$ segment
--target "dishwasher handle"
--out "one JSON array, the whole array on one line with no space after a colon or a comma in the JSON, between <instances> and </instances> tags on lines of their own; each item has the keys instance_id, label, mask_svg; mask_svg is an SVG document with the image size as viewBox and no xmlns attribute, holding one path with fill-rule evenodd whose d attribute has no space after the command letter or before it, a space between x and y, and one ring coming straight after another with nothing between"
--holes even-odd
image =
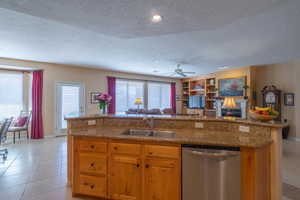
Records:
<instances>
[{"instance_id":1,"label":"dishwasher handle","mask_svg":"<svg viewBox=\"0 0 300 200\"><path fill-rule=\"evenodd\" d=\"M205 158L218 159L226 159L232 157L239 156L240 154L239 152L231 151L209 151L189 150L184 150L186 153Z\"/></svg>"}]
</instances>

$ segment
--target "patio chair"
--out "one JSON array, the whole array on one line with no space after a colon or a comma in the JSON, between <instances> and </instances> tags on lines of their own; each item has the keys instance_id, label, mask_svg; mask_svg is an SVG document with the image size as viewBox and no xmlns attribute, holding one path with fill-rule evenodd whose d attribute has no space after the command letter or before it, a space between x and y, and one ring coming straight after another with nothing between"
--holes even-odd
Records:
<instances>
[{"instance_id":1,"label":"patio chair","mask_svg":"<svg viewBox=\"0 0 300 200\"><path fill-rule=\"evenodd\" d=\"M20 135L23 131L24 132L27 134L27 139L29 139L29 125L31 118L31 111L21 111L20 116L18 118L17 122L14 123L12 127L9 128L8 132L12 132L13 134L13 142L15 145L15 134L18 133L18 136L20 140Z\"/></svg>"},{"instance_id":2,"label":"patio chair","mask_svg":"<svg viewBox=\"0 0 300 200\"><path fill-rule=\"evenodd\" d=\"M0 133L0 146L7 138L7 133L10 126L12 122L13 118L9 118L11 119L6 119L2 125L1 124ZM5 160L7 159L8 152L7 148L3 148L5 149L0 149L0 155L2 155L4 161Z\"/></svg>"}]
</instances>

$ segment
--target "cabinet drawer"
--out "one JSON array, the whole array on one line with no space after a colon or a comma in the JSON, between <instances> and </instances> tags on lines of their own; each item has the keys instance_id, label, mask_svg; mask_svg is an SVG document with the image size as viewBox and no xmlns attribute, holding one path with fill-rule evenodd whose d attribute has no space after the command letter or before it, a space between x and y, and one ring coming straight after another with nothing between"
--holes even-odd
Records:
<instances>
[{"instance_id":1,"label":"cabinet drawer","mask_svg":"<svg viewBox=\"0 0 300 200\"><path fill-rule=\"evenodd\" d=\"M111 143L110 146L110 150L112 153L119 154L125 154L136 155L140 155L141 153L141 145L139 144L135 144L119 143Z\"/></svg>"},{"instance_id":2,"label":"cabinet drawer","mask_svg":"<svg viewBox=\"0 0 300 200\"><path fill-rule=\"evenodd\" d=\"M80 153L79 156L79 172L82 173L87 173L97 175L106 176L107 170L107 156L105 155L91 155L87 153Z\"/></svg>"},{"instance_id":3,"label":"cabinet drawer","mask_svg":"<svg viewBox=\"0 0 300 200\"><path fill-rule=\"evenodd\" d=\"M107 143L105 142L98 142L91 140L80 140L79 143L79 151L82 152L87 152L102 153L106 153L107 151Z\"/></svg>"},{"instance_id":4,"label":"cabinet drawer","mask_svg":"<svg viewBox=\"0 0 300 200\"><path fill-rule=\"evenodd\" d=\"M145 156L149 157L153 157L170 158L179 158L180 156L180 148L178 147L167 146L151 145L145 145L144 149L145 153Z\"/></svg>"},{"instance_id":5,"label":"cabinet drawer","mask_svg":"<svg viewBox=\"0 0 300 200\"><path fill-rule=\"evenodd\" d=\"M107 179L103 177L97 177L81 175L79 177L79 184L78 189L80 194L89 195L93 196L102 197L106 198L107 194Z\"/></svg>"}]
</instances>

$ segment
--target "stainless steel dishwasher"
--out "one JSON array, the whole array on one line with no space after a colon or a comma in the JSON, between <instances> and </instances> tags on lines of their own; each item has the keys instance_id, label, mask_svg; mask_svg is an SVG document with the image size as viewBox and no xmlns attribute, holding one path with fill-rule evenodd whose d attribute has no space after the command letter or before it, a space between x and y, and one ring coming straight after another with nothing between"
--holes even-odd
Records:
<instances>
[{"instance_id":1,"label":"stainless steel dishwasher","mask_svg":"<svg viewBox=\"0 0 300 200\"><path fill-rule=\"evenodd\" d=\"M239 148L231 147L219 147L187 145L183 145L182 158L182 190L183 200L240 200L240 153Z\"/></svg>"}]
</instances>

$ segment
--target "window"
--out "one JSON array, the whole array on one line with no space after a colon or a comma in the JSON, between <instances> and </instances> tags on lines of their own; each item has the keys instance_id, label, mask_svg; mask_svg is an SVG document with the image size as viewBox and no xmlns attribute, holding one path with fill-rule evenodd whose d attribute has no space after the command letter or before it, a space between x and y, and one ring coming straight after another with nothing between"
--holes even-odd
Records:
<instances>
[{"instance_id":1,"label":"window","mask_svg":"<svg viewBox=\"0 0 300 200\"><path fill-rule=\"evenodd\" d=\"M0 111L1 109L0 116L0 120L11 117L15 117L19 116L21 109L22 111L23 105L23 73L11 72L0 72Z\"/></svg>"},{"instance_id":2,"label":"window","mask_svg":"<svg viewBox=\"0 0 300 200\"><path fill-rule=\"evenodd\" d=\"M129 109L136 108L138 106L134 104L136 98L141 98L143 103L143 104L139 106L141 108L154 109L158 109L171 108L170 102L171 96L171 85L168 83L154 82L142 81L138 81L122 79L116 79L116 113L123 113Z\"/></svg>"},{"instance_id":3,"label":"window","mask_svg":"<svg viewBox=\"0 0 300 200\"><path fill-rule=\"evenodd\" d=\"M171 108L170 102L171 96L171 88L170 84L163 83L159 83L149 82L148 85L148 109L153 109L157 108L162 110L163 109L167 108Z\"/></svg>"},{"instance_id":4,"label":"window","mask_svg":"<svg viewBox=\"0 0 300 200\"><path fill-rule=\"evenodd\" d=\"M123 113L129 109L132 108L137 108L137 105L134 104L136 98L141 98L143 103L144 101L144 87L145 83L142 81L135 81L129 80L117 79L116 82L116 112L119 113ZM139 108L144 108L144 104L143 104L139 106L141 107Z\"/></svg>"}]
</instances>

